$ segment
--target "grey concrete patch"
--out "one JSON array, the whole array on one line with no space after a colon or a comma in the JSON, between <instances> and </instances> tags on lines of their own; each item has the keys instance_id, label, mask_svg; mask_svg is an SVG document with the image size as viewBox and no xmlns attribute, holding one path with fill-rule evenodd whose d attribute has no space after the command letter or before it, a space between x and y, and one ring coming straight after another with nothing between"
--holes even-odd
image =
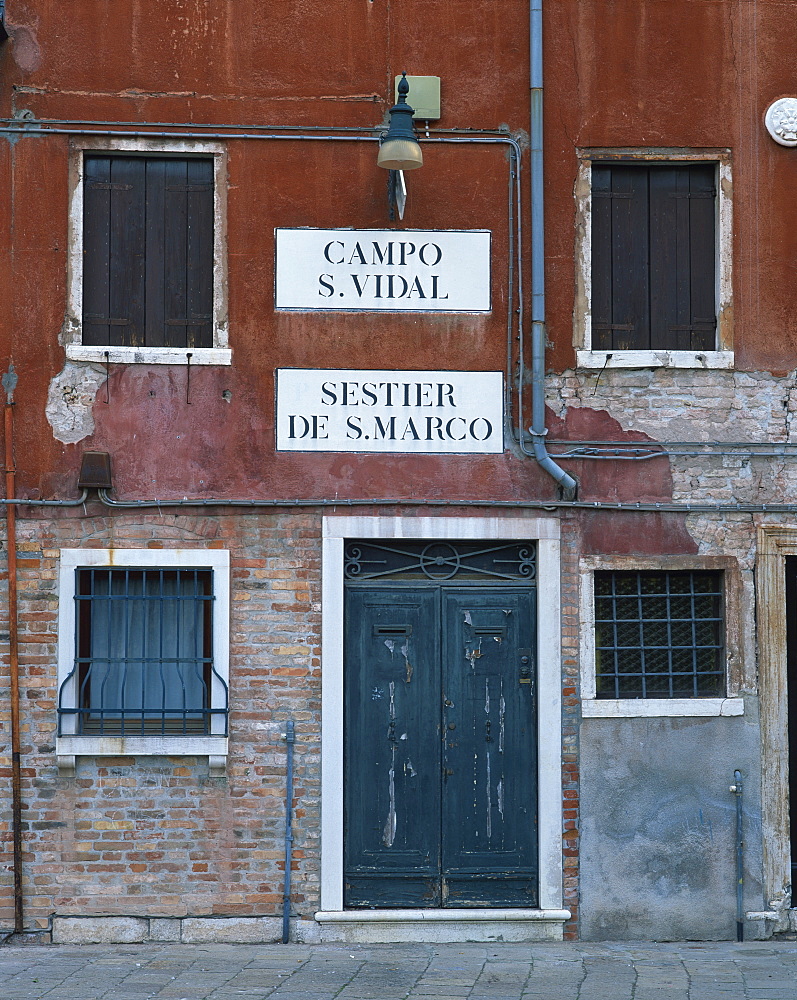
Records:
<instances>
[{"instance_id":1,"label":"grey concrete patch","mask_svg":"<svg viewBox=\"0 0 797 1000\"><path fill-rule=\"evenodd\" d=\"M735 768L741 768L746 780L746 803L757 803L759 730L748 715L736 718L698 719L584 719L581 729L582 760L581 899L582 936L587 940L731 940L735 938L735 802L728 790ZM760 815L754 809L745 813L746 868L745 873L745 910L761 907Z\"/></svg>"}]
</instances>

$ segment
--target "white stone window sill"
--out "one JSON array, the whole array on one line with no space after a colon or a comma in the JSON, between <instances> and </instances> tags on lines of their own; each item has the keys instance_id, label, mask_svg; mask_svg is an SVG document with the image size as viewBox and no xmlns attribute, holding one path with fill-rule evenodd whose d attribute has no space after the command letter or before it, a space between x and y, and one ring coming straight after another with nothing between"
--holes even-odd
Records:
<instances>
[{"instance_id":1,"label":"white stone window sill","mask_svg":"<svg viewBox=\"0 0 797 1000\"><path fill-rule=\"evenodd\" d=\"M89 736L65 735L56 738L56 752L59 770L65 774L74 773L76 756L104 756L208 756L212 776L224 775L228 750L228 736L194 736L186 735L164 736Z\"/></svg>"},{"instance_id":2,"label":"white stone window sill","mask_svg":"<svg viewBox=\"0 0 797 1000\"><path fill-rule=\"evenodd\" d=\"M696 698L694 699L626 699L616 700L604 699L586 700L582 702L582 718L684 717L728 717L744 715L744 702L742 698Z\"/></svg>"},{"instance_id":3,"label":"white stone window sill","mask_svg":"<svg viewBox=\"0 0 797 1000\"><path fill-rule=\"evenodd\" d=\"M116 364L154 364L187 365L190 360L190 365L232 365L232 351L228 348L197 348L193 349L157 347L145 348L111 346L107 347L100 347L71 344L66 346L66 357L71 360Z\"/></svg>"},{"instance_id":4,"label":"white stone window sill","mask_svg":"<svg viewBox=\"0 0 797 1000\"><path fill-rule=\"evenodd\" d=\"M732 369L734 365L734 351L676 351L630 350L604 351L578 350L577 355L577 367L591 369L631 369L661 367L670 368L715 369Z\"/></svg>"}]
</instances>

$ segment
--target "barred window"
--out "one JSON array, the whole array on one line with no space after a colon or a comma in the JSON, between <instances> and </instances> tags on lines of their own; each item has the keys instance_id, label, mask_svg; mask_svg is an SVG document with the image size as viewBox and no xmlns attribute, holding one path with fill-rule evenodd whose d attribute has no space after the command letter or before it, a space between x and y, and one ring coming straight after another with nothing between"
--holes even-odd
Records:
<instances>
[{"instance_id":1,"label":"barred window","mask_svg":"<svg viewBox=\"0 0 797 1000\"><path fill-rule=\"evenodd\" d=\"M595 622L596 697L600 699L677 698L721 697L725 696L724 621L722 573L708 571L601 571L594 574Z\"/></svg>"},{"instance_id":2,"label":"barred window","mask_svg":"<svg viewBox=\"0 0 797 1000\"><path fill-rule=\"evenodd\" d=\"M60 699L59 717L73 716L72 730L77 734L124 735L210 734L213 714L226 717L226 688L213 663L213 570L205 568L144 568L80 567L75 570L75 665L61 687L77 689L73 706ZM212 688L221 683L225 696L223 705L213 705Z\"/></svg>"}]
</instances>

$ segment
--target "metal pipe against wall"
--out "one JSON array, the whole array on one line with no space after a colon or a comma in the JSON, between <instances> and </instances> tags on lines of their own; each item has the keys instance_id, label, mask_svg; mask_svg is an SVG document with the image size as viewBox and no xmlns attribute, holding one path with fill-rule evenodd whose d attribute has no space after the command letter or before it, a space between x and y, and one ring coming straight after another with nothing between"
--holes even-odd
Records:
<instances>
[{"instance_id":1,"label":"metal pipe against wall","mask_svg":"<svg viewBox=\"0 0 797 1000\"><path fill-rule=\"evenodd\" d=\"M13 850L14 914L14 933L22 933L24 928L24 913L22 877L21 788L20 712L19 683L16 530L16 508L13 503L6 506L7 536L8 608L11 736L12 776L12 828ZM5 489L8 497L13 498L16 490L13 445L13 395L16 382L16 377L12 365L2 381L7 394L4 416L5 444Z\"/></svg>"},{"instance_id":2,"label":"metal pipe against wall","mask_svg":"<svg viewBox=\"0 0 797 1000\"><path fill-rule=\"evenodd\" d=\"M547 431L545 424L545 351L546 347L544 259L543 112L543 33L542 0L530 0L530 142L532 273L532 419L530 431L532 439L532 453L538 463L559 485L566 500L573 500L577 493L577 481L561 468L548 453L545 442ZM519 389L519 399L522 405L523 392L522 345L521 346L521 377ZM521 404L521 426L520 447L528 455L525 445Z\"/></svg>"},{"instance_id":3,"label":"metal pipe against wall","mask_svg":"<svg viewBox=\"0 0 797 1000\"><path fill-rule=\"evenodd\" d=\"M286 813L285 836L285 863L283 907L282 944L288 943L290 931L291 886L292 848L293 841L292 824L293 782L293 753L295 741L295 728L293 720L288 720L286 727Z\"/></svg>"},{"instance_id":4,"label":"metal pipe against wall","mask_svg":"<svg viewBox=\"0 0 797 1000\"><path fill-rule=\"evenodd\" d=\"M734 771L734 784L730 786L730 791L735 795L736 803L736 913L737 941L742 942L744 938L744 912L743 905L744 859L743 820L743 786L741 773L738 769Z\"/></svg>"},{"instance_id":5,"label":"metal pipe against wall","mask_svg":"<svg viewBox=\"0 0 797 1000\"><path fill-rule=\"evenodd\" d=\"M602 511L618 511L642 513L676 513L685 515L699 513L736 514L767 513L797 513L797 503L762 503L756 504L729 502L723 503L594 501L538 500L534 501L502 500L391 498L317 498L267 499L245 498L236 499L214 498L185 498L169 500L117 500L110 497L107 490L99 489L100 501L108 507L122 509L158 509L177 507L224 507L281 508L304 507L324 509L329 508L373 507L468 508L536 510L553 511L563 509L580 509Z\"/></svg>"}]
</instances>

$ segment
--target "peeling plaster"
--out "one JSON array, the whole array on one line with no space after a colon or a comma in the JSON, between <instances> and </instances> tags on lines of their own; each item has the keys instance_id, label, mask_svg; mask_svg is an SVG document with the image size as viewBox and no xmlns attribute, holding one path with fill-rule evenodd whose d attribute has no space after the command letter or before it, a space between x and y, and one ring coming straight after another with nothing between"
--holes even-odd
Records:
<instances>
[{"instance_id":1,"label":"peeling plaster","mask_svg":"<svg viewBox=\"0 0 797 1000\"><path fill-rule=\"evenodd\" d=\"M6 27L13 42L11 49L12 57L18 68L24 73L34 73L40 68L42 61L42 51L38 42L35 28L23 25L16 26L7 22Z\"/></svg>"},{"instance_id":2,"label":"peeling plaster","mask_svg":"<svg viewBox=\"0 0 797 1000\"><path fill-rule=\"evenodd\" d=\"M98 366L67 361L62 371L51 380L45 412L55 438L65 444L74 444L91 435L95 428L93 413L93 407L98 390L106 380L106 372Z\"/></svg>"}]
</instances>

